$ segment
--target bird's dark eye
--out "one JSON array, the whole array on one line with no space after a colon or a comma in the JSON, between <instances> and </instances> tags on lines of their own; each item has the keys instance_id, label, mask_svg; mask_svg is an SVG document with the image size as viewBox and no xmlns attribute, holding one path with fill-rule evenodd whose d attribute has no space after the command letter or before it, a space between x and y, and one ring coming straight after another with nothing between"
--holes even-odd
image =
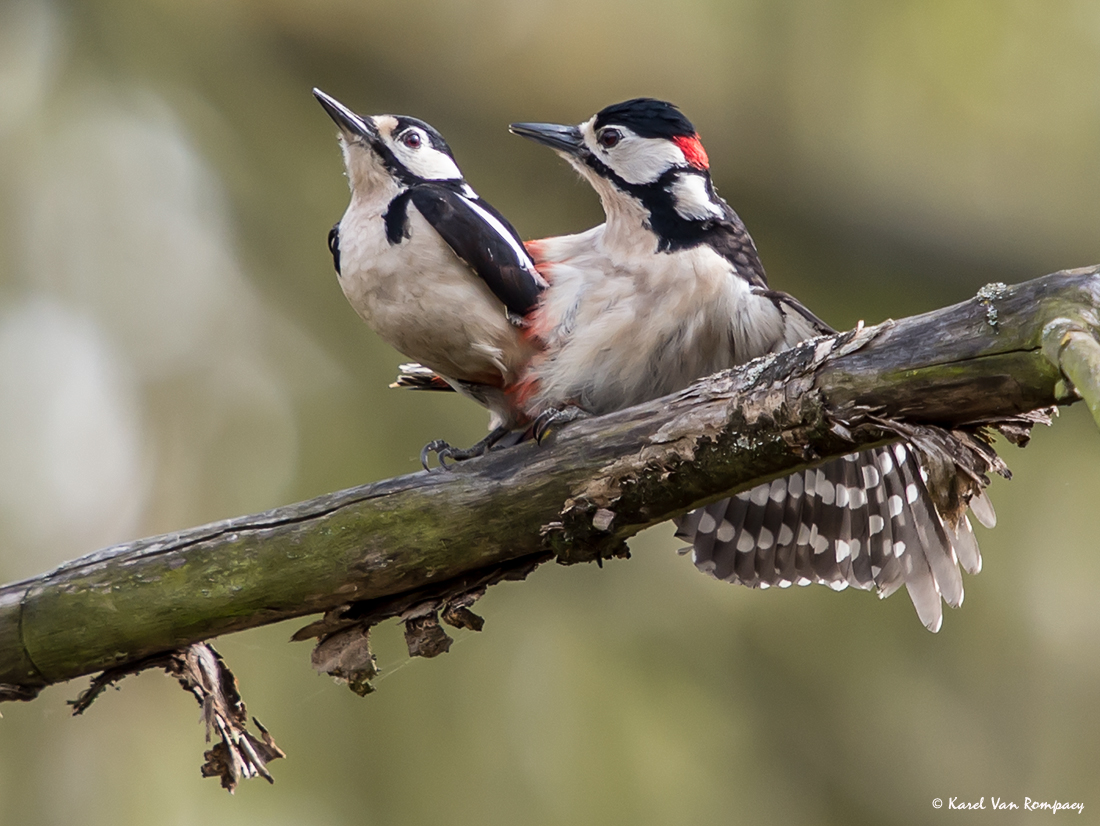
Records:
<instances>
[{"instance_id":1,"label":"bird's dark eye","mask_svg":"<svg viewBox=\"0 0 1100 826\"><path fill-rule=\"evenodd\" d=\"M609 148L613 147L619 143L622 137L622 133L618 130L613 128L609 128L603 130L598 137L598 142L605 148Z\"/></svg>"},{"instance_id":2,"label":"bird's dark eye","mask_svg":"<svg viewBox=\"0 0 1100 826\"><path fill-rule=\"evenodd\" d=\"M419 133L410 130L401 136L401 140L404 145L411 149L416 149L420 147L422 143L422 139Z\"/></svg>"}]
</instances>

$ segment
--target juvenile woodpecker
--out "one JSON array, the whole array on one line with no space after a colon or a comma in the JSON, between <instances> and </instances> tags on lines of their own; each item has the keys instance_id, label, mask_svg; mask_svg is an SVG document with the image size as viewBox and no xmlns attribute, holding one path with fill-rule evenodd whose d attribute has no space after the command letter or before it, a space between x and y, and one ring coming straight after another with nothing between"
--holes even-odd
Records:
<instances>
[{"instance_id":1,"label":"juvenile woodpecker","mask_svg":"<svg viewBox=\"0 0 1100 826\"><path fill-rule=\"evenodd\" d=\"M453 388L491 410L490 435L469 450L457 450L441 442L431 442L422 454L423 463L432 450L443 457L463 458L479 454L523 421L523 413L509 394L535 349L524 330L524 319L546 286L512 225L466 183L444 138L427 123L411 117L388 115L362 116L316 88L312 92L337 126L351 193L350 205L329 236L329 245L341 287L352 307L385 342L439 374Z\"/></svg>"},{"instance_id":2,"label":"juvenile woodpecker","mask_svg":"<svg viewBox=\"0 0 1100 826\"><path fill-rule=\"evenodd\" d=\"M527 247L549 284L531 318L531 331L546 349L534 355L519 392L532 416L571 405L596 414L617 410L685 388L696 379L834 331L793 297L769 288L755 245L737 214L717 195L710 176L708 156L693 125L673 104L642 97L607 107L578 126L537 123L513 123L512 132L555 149L597 190L607 221L582 233L528 242ZM678 535L692 542L695 565L716 578L758 587L824 583L838 590L851 585L888 595L905 583L921 621L934 632L942 622L941 596L951 606L961 605L963 592L959 563L971 574L981 569L978 547L965 516L955 525L945 524L931 499L914 449L905 443L856 453L760 486L677 519ZM985 498L971 503L979 516L992 517Z\"/></svg>"}]
</instances>

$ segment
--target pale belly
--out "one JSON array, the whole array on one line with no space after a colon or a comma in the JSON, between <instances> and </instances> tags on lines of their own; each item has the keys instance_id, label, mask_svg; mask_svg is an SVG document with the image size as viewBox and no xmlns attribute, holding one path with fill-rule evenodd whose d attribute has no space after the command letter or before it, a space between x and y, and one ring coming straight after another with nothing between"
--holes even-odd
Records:
<instances>
[{"instance_id":1,"label":"pale belly","mask_svg":"<svg viewBox=\"0 0 1100 826\"><path fill-rule=\"evenodd\" d=\"M502 387L512 383L533 350L517 327L508 321L505 308L483 281L462 262L415 210L410 210L410 237L393 246L385 237L380 218L358 223L350 212L341 223L341 286L351 306L381 338L407 357L423 364L450 379Z\"/></svg>"},{"instance_id":2,"label":"pale belly","mask_svg":"<svg viewBox=\"0 0 1100 826\"><path fill-rule=\"evenodd\" d=\"M593 251L550 264L551 287L545 298L542 332L547 343L547 355L538 357L532 377L536 380L535 409L574 403L593 413L604 413L641 403L687 387L691 382L775 349L782 335L782 321L770 301L758 297L715 255L706 250L679 256L648 256L636 267L619 255L613 262Z\"/></svg>"}]
</instances>

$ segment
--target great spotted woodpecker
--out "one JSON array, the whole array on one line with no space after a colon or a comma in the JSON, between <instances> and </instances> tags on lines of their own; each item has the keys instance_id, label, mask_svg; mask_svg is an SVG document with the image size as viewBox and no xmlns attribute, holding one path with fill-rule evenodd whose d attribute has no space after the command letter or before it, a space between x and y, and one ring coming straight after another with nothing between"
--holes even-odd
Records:
<instances>
[{"instance_id":1,"label":"great spotted woodpecker","mask_svg":"<svg viewBox=\"0 0 1100 826\"><path fill-rule=\"evenodd\" d=\"M388 115L360 116L317 88L312 92L337 125L351 192L350 205L329 235L329 245L341 287L352 307L385 342L439 374L454 389L486 406L491 411L490 434L470 450L457 450L438 440L426 446L421 458L426 465L429 452L457 459L479 454L523 421L523 412L508 395L535 351L523 330L524 319L546 286L512 225L466 183L444 138L426 122L410 117Z\"/></svg>"},{"instance_id":2,"label":"great spotted woodpecker","mask_svg":"<svg viewBox=\"0 0 1100 826\"><path fill-rule=\"evenodd\" d=\"M834 331L790 295L770 289L754 244L738 215L717 195L710 176L708 157L692 124L673 104L641 97L608 107L577 126L535 123L513 123L512 132L555 149L597 190L607 221L579 234L528 242L527 247L549 285L530 317L531 331L544 348L533 357L520 385L530 416L571 405L598 414L627 407L683 388L698 378ZM888 595L904 583L922 622L934 632L942 623L941 598L953 607L962 604L963 592L959 563L971 574L981 569L978 547L966 516L948 525L936 510L914 448L903 443L857 453L774 481L697 510L677 520L678 534L692 543L695 565L717 578L757 587L823 583L839 590L850 585ZM992 508L982 494L970 504L984 522L992 521Z\"/></svg>"}]
</instances>

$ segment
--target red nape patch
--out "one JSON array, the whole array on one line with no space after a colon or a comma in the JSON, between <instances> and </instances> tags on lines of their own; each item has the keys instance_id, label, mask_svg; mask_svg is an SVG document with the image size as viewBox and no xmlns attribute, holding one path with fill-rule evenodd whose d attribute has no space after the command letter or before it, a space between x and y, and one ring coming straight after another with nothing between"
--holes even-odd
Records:
<instances>
[{"instance_id":1,"label":"red nape patch","mask_svg":"<svg viewBox=\"0 0 1100 826\"><path fill-rule=\"evenodd\" d=\"M698 134L691 136L677 136L672 139L679 147L682 151L688 163L695 168L702 170L709 170L709 159L705 150L699 138Z\"/></svg>"}]
</instances>

